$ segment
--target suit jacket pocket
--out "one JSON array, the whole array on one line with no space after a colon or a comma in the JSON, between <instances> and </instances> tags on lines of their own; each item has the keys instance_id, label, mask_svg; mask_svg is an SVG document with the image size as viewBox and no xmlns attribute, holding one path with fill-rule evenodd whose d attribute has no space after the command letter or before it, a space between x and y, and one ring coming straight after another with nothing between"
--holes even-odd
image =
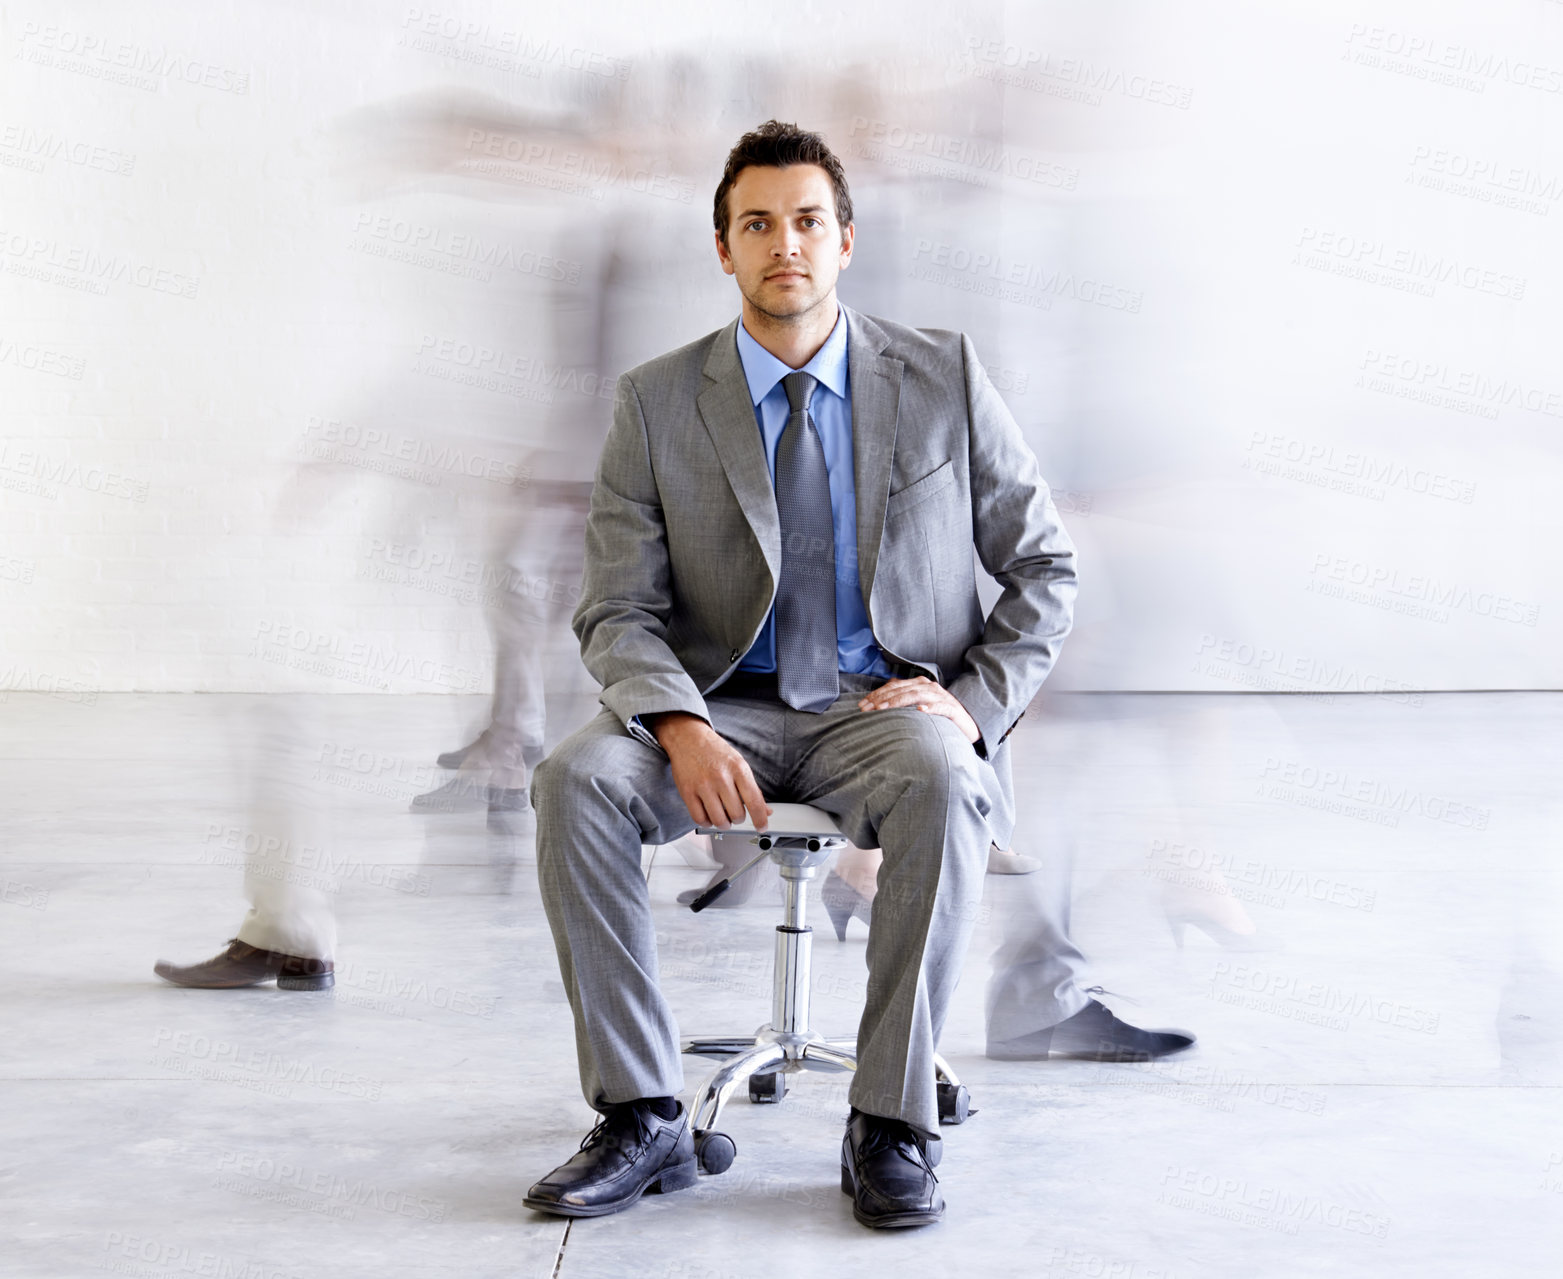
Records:
<instances>
[{"instance_id":1,"label":"suit jacket pocket","mask_svg":"<svg viewBox=\"0 0 1563 1279\"><path fill-rule=\"evenodd\" d=\"M954 479L953 462L947 461L932 472L896 491L889 494L887 501L886 518L890 519L934 496L950 486Z\"/></svg>"}]
</instances>

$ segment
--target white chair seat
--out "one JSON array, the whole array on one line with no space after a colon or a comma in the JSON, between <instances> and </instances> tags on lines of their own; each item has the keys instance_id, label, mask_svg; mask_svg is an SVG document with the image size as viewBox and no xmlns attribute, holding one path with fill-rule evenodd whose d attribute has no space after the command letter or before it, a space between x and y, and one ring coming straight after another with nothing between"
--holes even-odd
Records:
<instances>
[{"instance_id":1,"label":"white chair seat","mask_svg":"<svg viewBox=\"0 0 1563 1279\"><path fill-rule=\"evenodd\" d=\"M822 810L811 805L792 803L772 803L773 811L767 825L766 833L776 836L801 836L844 837L834 818ZM700 834L755 833L755 828L746 812L741 821L735 822L726 829L703 825L696 828Z\"/></svg>"}]
</instances>

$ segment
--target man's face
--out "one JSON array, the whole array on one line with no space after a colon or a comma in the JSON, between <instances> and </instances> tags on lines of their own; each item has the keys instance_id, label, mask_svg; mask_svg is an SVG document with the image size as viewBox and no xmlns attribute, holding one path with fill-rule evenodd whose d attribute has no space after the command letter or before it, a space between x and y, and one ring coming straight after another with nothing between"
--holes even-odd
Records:
<instances>
[{"instance_id":1,"label":"man's face","mask_svg":"<svg viewBox=\"0 0 1563 1279\"><path fill-rule=\"evenodd\" d=\"M839 273L851 261L853 226L842 229L836 218L834 189L825 170L815 164L783 167L752 166L742 170L728 196L729 226L726 244L717 236L717 249L724 272L734 276L743 298L755 310L776 320L802 318L832 297Z\"/></svg>"}]
</instances>

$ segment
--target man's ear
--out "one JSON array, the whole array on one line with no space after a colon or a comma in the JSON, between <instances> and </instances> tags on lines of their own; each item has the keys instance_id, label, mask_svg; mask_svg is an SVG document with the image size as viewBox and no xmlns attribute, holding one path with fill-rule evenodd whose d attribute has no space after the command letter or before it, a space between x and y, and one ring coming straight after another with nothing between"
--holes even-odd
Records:
<instances>
[{"instance_id":1,"label":"man's ear","mask_svg":"<svg viewBox=\"0 0 1563 1279\"><path fill-rule=\"evenodd\" d=\"M855 237L855 223L848 223L843 230L839 266L843 270L850 265Z\"/></svg>"},{"instance_id":2,"label":"man's ear","mask_svg":"<svg viewBox=\"0 0 1563 1279\"><path fill-rule=\"evenodd\" d=\"M725 274L734 275L735 270L723 236L720 232L714 232L715 244L721 267Z\"/></svg>"}]
</instances>

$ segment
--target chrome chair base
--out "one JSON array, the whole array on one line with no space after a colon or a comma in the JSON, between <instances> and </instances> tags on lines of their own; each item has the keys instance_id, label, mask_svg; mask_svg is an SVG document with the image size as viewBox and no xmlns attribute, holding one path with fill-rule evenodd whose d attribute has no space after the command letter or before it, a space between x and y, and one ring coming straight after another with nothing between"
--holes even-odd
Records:
<instances>
[{"instance_id":1,"label":"chrome chair base","mask_svg":"<svg viewBox=\"0 0 1563 1279\"><path fill-rule=\"evenodd\" d=\"M747 837L777 864L787 893L783 921L776 930L772 1020L749 1036L697 1036L682 1041L681 1052L722 1061L696 1094L690 1107L691 1125L700 1166L708 1173L724 1172L736 1155L735 1143L715 1128L721 1112L740 1083L748 1082L751 1100L761 1103L780 1102L787 1093L786 1076L807 1071L851 1072L856 1069L856 1037L827 1037L809 1027L811 930L804 921L808 885L826 859L847 842L828 815L807 805L775 804L769 829L761 835L748 826L723 830L702 827L699 832L720 837ZM966 1089L943 1057L935 1058L941 1124L959 1124L973 1112ZM937 1163L939 1142L930 1145L930 1154ZM721 892L707 893L706 902Z\"/></svg>"},{"instance_id":2,"label":"chrome chair base","mask_svg":"<svg viewBox=\"0 0 1563 1279\"><path fill-rule=\"evenodd\" d=\"M827 1037L811 1032L805 1035L781 1037L767 1024L750 1037L693 1037L682 1042L682 1053L724 1060L697 1092L690 1106L691 1122L697 1141L701 1133L714 1130L722 1110L741 1083L751 1083L751 1101L780 1101L786 1090L762 1084L762 1095L756 1096L752 1086L754 1079L809 1071L852 1072L856 1067L856 1037ZM934 1057L939 1090L941 1124L962 1123L971 1113L962 1083L942 1056Z\"/></svg>"}]
</instances>

